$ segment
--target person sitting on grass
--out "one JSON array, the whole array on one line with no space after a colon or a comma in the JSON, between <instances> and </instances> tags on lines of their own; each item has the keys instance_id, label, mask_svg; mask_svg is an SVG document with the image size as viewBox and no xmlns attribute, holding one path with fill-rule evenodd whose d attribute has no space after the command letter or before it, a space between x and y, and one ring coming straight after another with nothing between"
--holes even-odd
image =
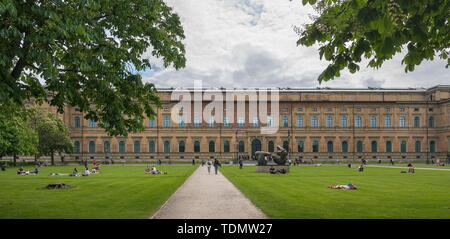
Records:
<instances>
[{"instance_id":1,"label":"person sitting on grass","mask_svg":"<svg viewBox=\"0 0 450 239\"><path fill-rule=\"evenodd\" d=\"M364 166L362 163L358 168L358 172L363 172L364 170Z\"/></svg>"},{"instance_id":2,"label":"person sitting on grass","mask_svg":"<svg viewBox=\"0 0 450 239\"><path fill-rule=\"evenodd\" d=\"M77 168L74 168L73 172L71 172L73 173L69 175L71 176L80 176L78 172Z\"/></svg>"},{"instance_id":3,"label":"person sitting on grass","mask_svg":"<svg viewBox=\"0 0 450 239\"><path fill-rule=\"evenodd\" d=\"M415 170L412 164L410 162L408 165L408 173L415 173Z\"/></svg>"},{"instance_id":4,"label":"person sitting on grass","mask_svg":"<svg viewBox=\"0 0 450 239\"><path fill-rule=\"evenodd\" d=\"M82 176L89 176L91 173L87 167L86 166L84 173L83 171Z\"/></svg>"},{"instance_id":5,"label":"person sitting on grass","mask_svg":"<svg viewBox=\"0 0 450 239\"><path fill-rule=\"evenodd\" d=\"M22 175L24 172L24 170L21 166L17 171L18 176L19 175Z\"/></svg>"},{"instance_id":6,"label":"person sitting on grass","mask_svg":"<svg viewBox=\"0 0 450 239\"><path fill-rule=\"evenodd\" d=\"M35 175L37 175L39 172L38 168L35 168L34 170L30 172L30 174Z\"/></svg>"}]
</instances>

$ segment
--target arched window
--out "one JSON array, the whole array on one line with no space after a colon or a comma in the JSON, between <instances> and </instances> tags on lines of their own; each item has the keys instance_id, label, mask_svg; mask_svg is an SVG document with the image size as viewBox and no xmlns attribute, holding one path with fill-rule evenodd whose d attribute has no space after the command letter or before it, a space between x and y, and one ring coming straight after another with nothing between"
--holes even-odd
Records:
<instances>
[{"instance_id":1,"label":"arched window","mask_svg":"<svg viewBox=\"0 0 450 239\"><path fill-rule=\"evenodd\" d=\"M165 142L164 140L164 153L170 153L170 141L166 140Z\"/></svg>"},{"instance_id":2,"label":"arched window","mask_svg":"<svg viewBox=\"0 0 450 239\"><path fill-rule=\"evenodd\" d=\"M415 143L415 151L416 153L420 153L421 151L421 141L419 140L418 139Z\"/></svg>"},{"instance_id":3,"label":"arched window","mask_svg":"<svg viewBox=\"0 0 450 239\"><path fill-rule=\"evenodd\" d=\"M139 153L141 152L140 148L141 144L140 146L140 142L139 140L135 140L133 145L134 151L134 153Z\"/></svg>"},{"instance_id":4,"label":"arched window","mask_svg":"<svg viewBox=\"0 0 450 239\"><path fill-rule=\"evenodd\" d=\"M239 150L239 153L244 153L245 151L245 145L244 141L240 140L242 141L239 141L238 148L239 148L238 152Z\"/></svg>"},{"instance_id":5,"label":"arched window","mask_svg":"<svg viewBox=\"0 0 450 239\"><path fill-rule=\"evenodd\" d=\"M358 128L362 127L362 120L361 116L357 115L359 116L356 116L355 121L355 127Z\"/></svg>"},{"instance_id":6,"label":"arched window","mask_svg":"<svg viewBox=\"0 0 450 239\"><path fill-rule=\"evenodd\" d=\"M81 128L81 121L80 117L76 116L75 119L75 123L74 121L75 128Z\"/></svg>"},{"instance_id":7,"label":"arched window","mask_svg":"<svg viewBox=\"0 0 450 239\"><path fill-rule=\"evenodd\" d=\"M289 142L290 141L286 140L284 141L283 142L283 147L286 151L290 151Z\"/></svg>"},{"instance_id":8,"label":"arched window","mask_svg":"<svg viewBox=\"0 0 450 239\"><path fill-rule=\"evenodd\" d=\"M89 119L88 124L88 126L92 128L96 127L96 121L91 119Z\"/></svg>"},{"instance_id":9,"label":"arched window","mask_svg":"<svg viewBox=\"0 0 450 239\"><path fill-rule=\"evenodd\" d=\"M319 141L317 140L313 140L312 147L312 151L315 152L319 152Z\"/></svg>"},{"instance_id":10,"label":"arched window","mask_svg":"<svg viewBox=\"0 0 450 239\"><path fill-rule=\"evenodd\" d=\"M359 140L358 142L357 140L357 151L358 153L362 153L363 151L363 142Z\"/></svg>"},{"instance_id":11,"label":"arched window","mask_svg":"<svg viewBox=\"0 0 450 239\"><path fill-rule=\"evenodd\" d=\"M317 116L312 116L311 119L311 127L313 128L317 128L318 126L318 121Z\"/></svg>"},{"instance_id":12,"label":"arched window","mask_svg":"<svg viewBox=\"0 0 450 239\"><path fill-rule=\"evenodd\" d=\"M328 141L327 144L327 152L329 153L333 153L333 147L334 149L333 145L333 141Z\"/></svg>"},{"instance_id":13,"label":"arched window","mask_svg":"<svg viewBox=\"0 0 450 239\"><path fill-rule=\"evenodd\" d=\"M230 152L230 144L228 140L225 140L224 143L224 152L226 153Z\"/></svg>"},{"instance_id":14,"label":"arched window","mask_svg":"<svg viewBox=\"0 0 450 239\"><path fill-rule=\"evenodd\" d=\"M371 152L373 153L377 153L377 147L378 149L377 140L376 142L375 140L371 142Z\"/></svg>"},{"instance_id":15,"label":"arched window","mask_svg":"<svg viewBox=\"0 0 450 239\"><path fill-rule=\"evenodd\" d=\"M183 141L179 141L178 148L178 152L183 153L185 152L185 142Z\"/></svg>"},{"instance_id":16,"label":"arched window","mask_svg":"<svg viewBox=\"0 0 450 239\"><path fill-rule=\"evenodd\" d=\"M95 141L89 141L89 153L95 153L96 152Z\"/></svg>"},{"instance_id":17,"label":"arched window","mask_svg":"<svg viewBox=\"0 0 450 239\"><path fill-rule=\"evenodd\" d=\"M376 116L371 116L370 120L370 124L371 128L376 128L377 126L377 120Z\"/></svg>"},{"instance_id":18,"label":"arched window","mask_svg":"<svg viewBox=\"0 0 450 239\"><path fill-rule=\"evenodd\" d=\"M209 143L209 152L211 153L215 152L215 142L211 140Z\"/></svg>"},{"instance_id":19,"label":"arched window","mask_svg":"<svg viewBox=\"0 0 450 239\"><path fill-rule=\"evenodd\" d=\"M399 127L403 128L407 126L406 125L405 116L400 116L399 123Z\"/></svg>"},{"instance_id":20,"label":"arched window","mask_svg":"<svg viewBox=\"0 0 450 239\"><path fill-rule=\"evenodd\" d=\"M119 144L119 153L123 154L124 152L125 154L125 142L124 141L120 141Z\"/></svg>"},{"instance_id":21,"label":"arched window","mask_svg":"<svg viewBox=\"0 0 450 239\"><path fill-rule=\"evenodd\" d=\"M74 144L74 153L80 153L80 142L79 141L75 141Z\"/></svg>"},{"instance_id":22,"label":"arched window","mask_svg":"<svg viewBox=\"0 0 450 239\"><path fill-rule=\"evenodd\" d=\"M392 127L391 126L391 116L387 115L386 117L385 115L385 122L384 123L386 128Z\"/></svg>"},{"instance_id":23,"label":"arched window","mask_svg":"<svg viewBox=\"0 0 450 239\"><path fill-rule=\"evenodd\" d=\"M392 153L392 142L390 141L386 141L386 153Z\"/></svg>"},{"instance_id":24,"label":"arched window","mask_svg":"<svg viewBox=\"0 0 450 239\"><path fill-rule=\"evenodd\" d=\"M430 151L431 153L435 153L436 151L436 143L433 139L431 142L430 140Z\"/></svg>"},{"instance_id":25,"label":"arched window","mask_svg":"<svg viewBox=\"0 0 450 239\"><path fill-rule=\"evenodd\" d=\"M400 147L401 147L400 149L401 153L406 153L407 151L407 144L406 140L402 140L401 143Z\"/></svg>"},{"instance_id":26,"label":"arched window","mask_svg":"<svg viewBox=\"0 0 450 239\"><path fill-rule=\"evenodd\" d=\"M326 119L326 127L329 128L333 127L333 117L330 115L328 115Z\"/></svg>"},{"instance_id":27,"label":"arched window","mask_svg":"<svg viewBox=\"0 0 450 239\"><path fill-rule=\"evenodd\" d=\"M195 153L199 153L200 151L200 143L197 139L195 142L194 140L194 151Z\"/></svg>"},{"instance_id":28,"label":"arched window","mask_svg":"<svg viewBox=\"0 0 450 239\"><path fill-rule=\"evenodd\" d=\"M104 146L103 144L104 148L104 153L110 153L110 142L108 141L104 141Z\"/></svg>"},{"instance_id":29,"label":"arched window","mask_svg":"<svg viewBox=\"0 0 450 239\"><path fill-rule=\"evenodd\" d=\"M348 142L347 141L343 141L342 144L342 152L344 153L348 153Z\"/></svg>"},{"instance_id":30,"label":"arched window","mask_svg":"<svg viewBox=\"0 0 450 239\"><path fill-rule=\"evenodd\" d=\"M298 141L298 152L303 153L304 151L304 141Z\"/></svg>"},{"instance_id":31,"label":"arched window","mask_svg":"<svg viewBox=\"0 0 450 239\"><path fill-rule=\"evenodd\" d=\"M430 115L428 124L430 128L433 128L434 126L434 118L435 117L431 116Z\"/></svg>"},{"instance_id":32,"label":"arched window","mask_svg":"<svg viewBox=\"0 0 450 239\"><path fill-rule=\"evenodd\" d=\"M274 142L273 141L269 141L268 144L268 151L270 152L274 152L274 147L275 149L274 145Z\"/></svg>"},{"instance_id":33,"label":"arched window","mask_svg":"<svg viewBox=\"0 0 450 239\"><path fill-rule=\"evenodd\" d=\"M347 116L343 115L345 116L342 116L341 121L341 127L343 128L347 128Z\"/></svg>"},{"instance_id":34,"label":"arched window","mask_svg":"<svg viewBox=\"0 0 450 239\"><path fill-rule=\"evenodd\" d=\"M156 141L153 140L149 141L149 153L155 153L156 149L155 151L156 146L155 148L155 142Z\"/></svg>"}]
</instances>

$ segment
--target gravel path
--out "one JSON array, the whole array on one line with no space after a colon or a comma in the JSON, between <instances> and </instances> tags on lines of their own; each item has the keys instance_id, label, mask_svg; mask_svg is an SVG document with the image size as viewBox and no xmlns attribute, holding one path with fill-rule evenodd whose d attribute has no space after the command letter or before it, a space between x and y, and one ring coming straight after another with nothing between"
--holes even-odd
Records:
<instances>
[{"instance_id":1,"label":"gravel path","mask_svg":"<svg viewBox=\"0 0 450 239\"><path fill-rule=\"evenodd\" d=\"M211 166L211 173L209 176L206 166L200 166L186 181L151 218L153 219L218 219L225 218L236 219L240 218L247 219L251 219L268 218L263 212L255 206L227 179L220 173L217 175L214 174L214 168Z\"/></svg>"}]
</instances>

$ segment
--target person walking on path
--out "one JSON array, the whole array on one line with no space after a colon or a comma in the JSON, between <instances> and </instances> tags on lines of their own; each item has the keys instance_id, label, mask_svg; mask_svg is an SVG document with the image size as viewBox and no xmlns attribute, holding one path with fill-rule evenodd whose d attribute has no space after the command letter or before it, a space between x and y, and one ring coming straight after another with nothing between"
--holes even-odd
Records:
<instances>
[{"instance_id":1,"label":"person walking on path","mask_svg":"<svg viewBox=\"0 0 450 239\"><path fill-rule=\"evenodd\" d=\"M212 165L212 161L209 159L207 162L208 175L209 174L210 174L211 167Z\"/></svg>"},{"instance_id":2,"label":"person walking on path","mask_svg":"<svg viewBox=\"0 0 450 239\"><path fill-rule=\"evenodd\" d=\"M192 165L195 165L195 159L192 159Z\"/></svg>"},{"instance_id":3,"label":"person walking on path","mask_svg":"<svg viewBox=\"0 0 450 239\"><path fill-rule=\"evenodd\" d=\"M218 172L218 168L222 165L221 164L217 158L214 160L215 175L216 174L217 176Z\"/></svg>"}]
</instances>

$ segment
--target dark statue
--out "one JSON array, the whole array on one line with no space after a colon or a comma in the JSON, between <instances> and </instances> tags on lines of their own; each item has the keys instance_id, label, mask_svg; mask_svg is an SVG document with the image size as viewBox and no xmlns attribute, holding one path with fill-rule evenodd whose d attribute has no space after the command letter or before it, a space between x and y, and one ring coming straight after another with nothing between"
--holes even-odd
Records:
<instances>
[{"instance_id":1,"label":"dark statue","mask_svg":"<svg viewBox=\"0 0 450 239\"><path fill-rule=\"evenodd\" d=\"M256 158L258 162L258 165L261 166L267 165L270 159L274 159L272 160L278 165L285 165L287 161L287 157L288 153L285 149L280 146L277 145L277 149L276 152L272 153L261 151L259 151L255 152Z\"/></svg>"}]
</instances>

